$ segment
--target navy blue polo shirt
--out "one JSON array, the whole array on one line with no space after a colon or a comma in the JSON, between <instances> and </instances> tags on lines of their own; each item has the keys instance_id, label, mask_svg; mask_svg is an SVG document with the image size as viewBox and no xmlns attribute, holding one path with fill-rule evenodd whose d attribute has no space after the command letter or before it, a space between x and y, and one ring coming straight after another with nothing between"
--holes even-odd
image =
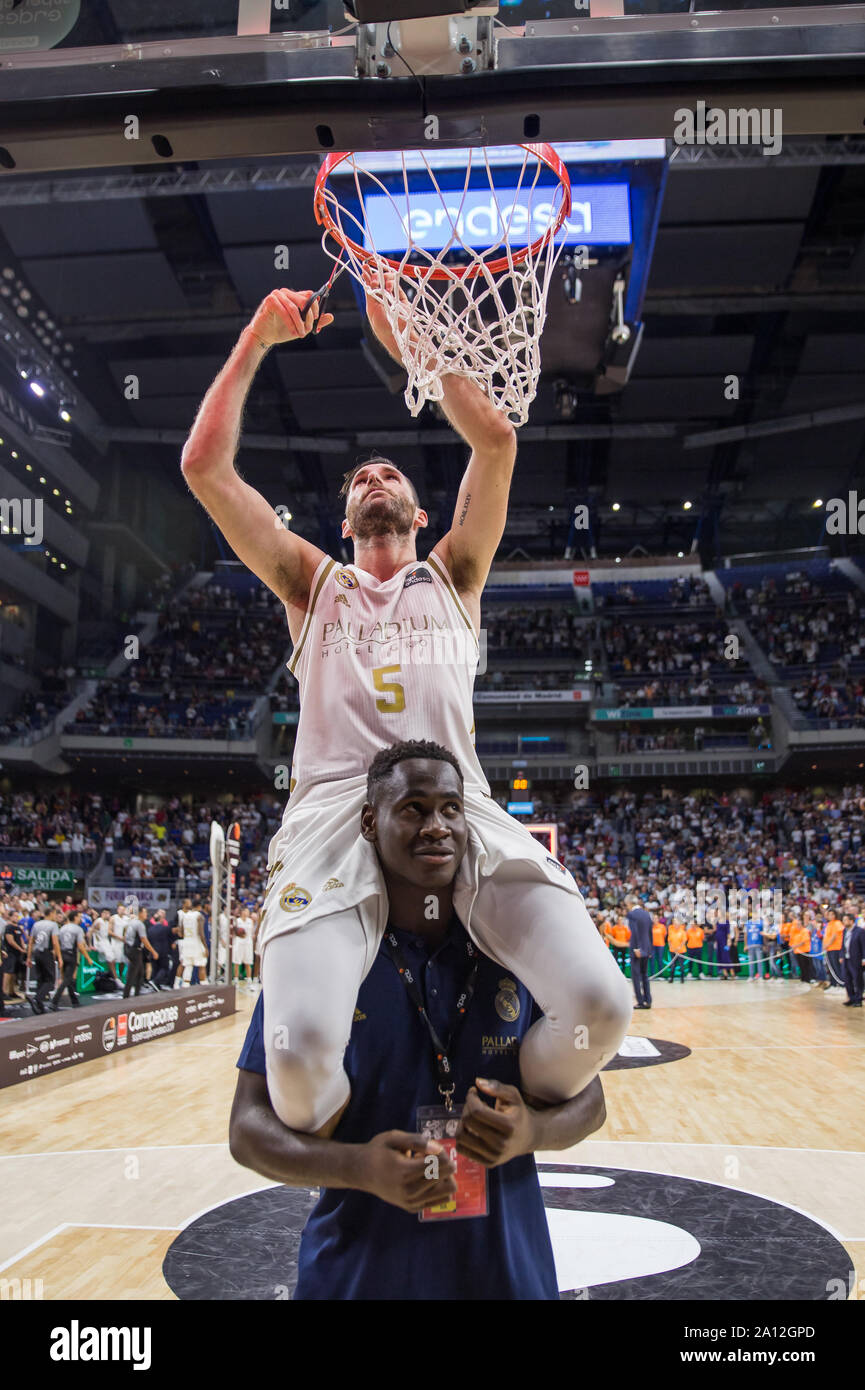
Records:
<instances>
[{"instance_id":1,"label":"navy blue polo shirt","mask_svg":"<svg viewBox=\"0 0 865 1390\"><path fill-rule=\"evenodd\" d=\"M160 957L167 957L172 943L172 934L168 922L152 921L148 925L147 932L148 938L152 946Z\"/></svg>"},{"instance_id":2,"label":"navy blue polo shirt","mask_svg":"<svg viewBox=\"0 0 865 1390\"><path fill-rule=\"evenodd\" d=\"M533 1154L488 1170L488 1216L427 1223L370 1194L348 1189L323 1190L302 1234L295 1299L340 1300L557 1300L559 1296L551 1242ZM391 1128L417 1133L417 1107L440 1104L429 1036L383 943L374 964L361 987L344 1065L351 1084L351 1100L333 1136L340 1143L362 1143ZM518 1047L522 1038L540 1014L527 990L502 967L482 954L475 989L454 1057L455 1101L462 1101L477 1075L519 1085ZM465 929L455 918L443 943L435 950L410 933L395 931L408 966L418 982L430 1017L440 1036L447 1036L468 971ZM266 1075L262 1029L264 1000L259 996L237 1067Z\"/></svg>"}]
</instances>

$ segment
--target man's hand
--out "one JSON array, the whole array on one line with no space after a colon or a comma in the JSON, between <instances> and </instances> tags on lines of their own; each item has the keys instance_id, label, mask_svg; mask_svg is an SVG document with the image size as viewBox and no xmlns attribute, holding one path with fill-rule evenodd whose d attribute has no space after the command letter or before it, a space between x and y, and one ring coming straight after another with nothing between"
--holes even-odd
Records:
<instances>
[{"instance_id":1,"label":"man's hand","mask_svg":"<svg viewBox=\"0 0 865 1390\"><path fill-rule=\"evenodd\" d=\"M360 1180L357 1185L367 1192L407 1212L418 1213L423 1209L446 1200L456 1192L455 1165L448 1159L442 1146L423 1135L393 1130L378 1134L366 1144L360 1146Z\"/></svg>"},{"instance_id":2,"label":"man's hand","mask_svg":"<svg viewBox=\"0 0 865 1390\"><path fill-rule=\"evenodd\" d=\"M273 291L264 299L250 322L249 328L262 345L268 347L307 336L314 328L319 331L333 322L333 315L327 313L319 318L320 308L318 299L313 302L304 319L301 315L301 310L313 291L297 292L282 288Z\"/></svg>"},{"instance_id":3,"label":"man's hand","mask_svg":"<svg viewBox=\"0 0 865 1390\"><path fill-rule=\"evenodd\" d=\"M476 1078L476 1087L472 1087L468 1092L456 1138L457 1152L477 1161L486 1167L496 1167L520 1155L533 1152L535 1127L533 1112L527 1107L519 1090L514 1085ZM479 1090L495 1100L495 1109L491 1108L482 1100Z\"/></svg>"}]
</instances>

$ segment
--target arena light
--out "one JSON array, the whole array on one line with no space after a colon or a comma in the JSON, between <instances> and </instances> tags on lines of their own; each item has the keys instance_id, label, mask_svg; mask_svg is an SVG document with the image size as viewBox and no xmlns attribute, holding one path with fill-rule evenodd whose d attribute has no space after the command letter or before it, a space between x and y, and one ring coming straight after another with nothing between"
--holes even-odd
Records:
<instances>
[{"instance_id":1,"label":"arena light","mask_svg":"<svg viewBox=\"0 0 865 1390\"><path fill-rule=\"evenodd\" d=\"M687 511L691 509L693 505L691 501L687 500L683 502L683 509Z\"/></svg>"},{"instance_id":2,"label":"arena light","mask_svg":"<svg viewBox=\"0 0 865 1390\"><path fill-rule=\"evenodd\" d=\"M614 502L612 505L612 511L617 512L620 510L620 503Z\"/></svg>"},{"instance_id":3,"label":"arena light","mask_svg":"<svg viewBox=\"0 0 865 1390\"><path fill-rule=\"evenodd\" d=\"M45 388L37 381L29 381L29 389L37 396L41 398L45 396Z\"/></svg>"},{"instance_id":4,"label":"arena light","mask_svg":"<svg viewBox=\"0 0 865 1390\"><path fill-rule=\"evenodd\" d=\"M811 506L815 509L819 509L824 505L822 499L816 499Z\"/></svg>"}]
</instances>

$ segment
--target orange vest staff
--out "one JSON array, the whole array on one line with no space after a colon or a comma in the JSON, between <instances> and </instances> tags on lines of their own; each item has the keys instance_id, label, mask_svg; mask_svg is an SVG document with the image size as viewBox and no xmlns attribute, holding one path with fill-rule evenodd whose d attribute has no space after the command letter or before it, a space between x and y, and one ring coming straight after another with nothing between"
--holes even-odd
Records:
<instances>
[{"instance_id":1,"label":"orange vest staff","mask_svg":"<svg viewBox=\"0 0 865 1390\"><path fill-rule=\"evenodd\" d=\"M668 943L671 951L675 953L683 953L686 947L687 935L685 927L677 924L671 924L668 931Z\"/></svg>"},{"instance_id":2,"label":"orange vest staff","mask_svg":"<svg viewBox=\"0 0 865 1390\"><path fill-rule=\"evenodd\" d=\"M625 946L629 943L631 934L629 928L625 922L619 921L613 926L612 933L614 944L621 947Z\"/></svg>"},{"instance_id":3,"label":"orange vest staff","mask_svg":"<svg viewBox=\"0 0 865 1390\"><path fill-rule=\"evenodd\" d=\"M843 923L839 918L834 918L826 923L824 938L824 951L830 951L840 949L843 943L843 938L844 930Z\"/></svg>"}]
</instances>

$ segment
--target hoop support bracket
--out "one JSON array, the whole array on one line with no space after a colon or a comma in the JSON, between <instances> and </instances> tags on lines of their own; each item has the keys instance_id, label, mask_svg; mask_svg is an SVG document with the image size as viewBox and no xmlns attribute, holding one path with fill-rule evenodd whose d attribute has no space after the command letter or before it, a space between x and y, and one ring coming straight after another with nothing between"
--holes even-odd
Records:
<instances>
[{"instance_id":1,"label":"hoop support bracket","mask_svg":"<svg viewBox=\"0 0 865 1390\"><path fill-rule=\"evenodd\" d=\"M494 33L493 18L499 8L497 4L474 9L468 14L434 16L429 18L394 20L388 23L361 24L357 32L357 71L359 76L379 79L449 75L470 75L494 68Z\"/></svg>"}]
</instances>

